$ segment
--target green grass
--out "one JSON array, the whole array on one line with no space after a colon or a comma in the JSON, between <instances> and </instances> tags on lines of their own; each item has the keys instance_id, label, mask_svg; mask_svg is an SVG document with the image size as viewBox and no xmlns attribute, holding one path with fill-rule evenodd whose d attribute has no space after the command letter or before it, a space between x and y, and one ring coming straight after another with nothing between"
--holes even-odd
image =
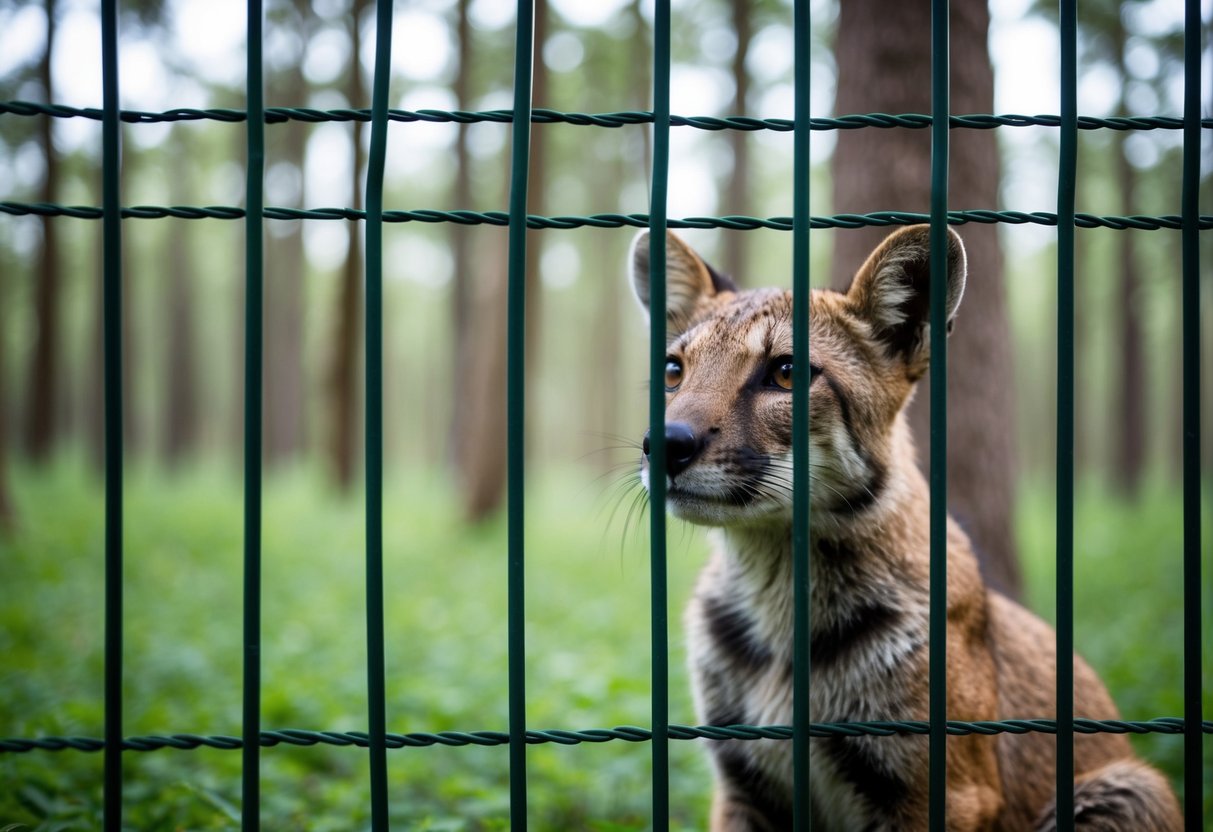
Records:
<instances>
[{"instance_id":1,"label":"green grass","mask_svg":"<svg viewBox=\"0 0 1213 832\"><path fill-rule=\"evenodd\" d=\"M126 492L125 734L240 734L242 504L238 481L222 471L194 470L175 478L134 471ZM649 589L646 531L608 522L615 499L582 471L540 474L527 503L527 702L529 727L577 729L649 724ZM461 522L448 487L420 478L390 482L384 507L389 731L506 730L507 696L505 529L501 521L474 529ZM16 472L21 529L0 544L0 736L102 735L102 493L77 465ZM267 480L264 521L263 727L365 731L366 689L362 507L359 499L339 500L305 472ZM1087 489L1078 501L1077 643L1107 680L1127 718L1180 714L1179 509L1175 494L1155 493L1135 507L1116 504ZM535 830L645 829L650 805L648 744L613 743L533 746L528 750L530 823ZM490 830L508 827L508 771L506 747L437 747L388 752L393 829ZM235 829L240 819L240 753L206 749L125 754L125 819L130 829ZM262 752L262 816L268 829L338 830L368 828L367 753L355 748L278 746ZM96 829L100 818L101 758L98 754L37 752L0 755L0 823L47 830ZM671 722L692 723L678 615L704 554L703 537L676 524L671 527ZM1052 504L1050 494L1028 491L1019 520L1033 607L1052 610ZM673 829L704 828L710 779L699 742L673 742L670 780ZM1179 739L1152 737L1139 740L1141 750L1175 777L1183 755Z\"/></svg>"}]
</instances>

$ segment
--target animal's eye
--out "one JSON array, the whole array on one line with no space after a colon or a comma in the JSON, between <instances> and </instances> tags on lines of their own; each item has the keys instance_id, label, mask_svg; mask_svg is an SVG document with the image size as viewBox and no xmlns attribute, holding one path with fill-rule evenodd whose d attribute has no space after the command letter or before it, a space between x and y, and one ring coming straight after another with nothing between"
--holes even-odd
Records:
<instances>
[{"instance_id":1,"label":"animal's eye","mask_svg":"<svg viewBox=\"0 0 1213 832\"><path fill-rule=\"evenodd\" d=\"M774 385L786 390L791 390L793 386L793 362L791 356L783 356L774 360L771 365L771 371L767 381L768 385ZM811 379L816 378L822 371L818 365L810 365Z\"/></svg>"},{"instance_id":2,"label":"animal's eye","mask_svg":"<svg viewBox=\"0 0 1213 832\"><path fill-rule=\"evenodd\" d=\"M665 386L668 391L673 391L680 385L683 374L683 367L680 361L673 357L667 357L667 361L665 369Z\"/></svg>"},{"instance_id":3,"label":"animal's eye","mask_svg":"<svg viewBox=\"0 0 1213 832\"><path fill-rule=\"evenodd\" d=\"M791 390L793 386L793 364L791 358L782 358L776 360L773 365L772 379L775 384L784 389Z\"/></svg>"}]
</instances>

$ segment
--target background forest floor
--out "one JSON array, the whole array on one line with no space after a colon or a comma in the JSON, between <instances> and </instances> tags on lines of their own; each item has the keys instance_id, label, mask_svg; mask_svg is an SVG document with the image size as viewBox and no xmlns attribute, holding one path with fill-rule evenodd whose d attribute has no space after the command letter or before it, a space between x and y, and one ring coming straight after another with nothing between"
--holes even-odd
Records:
<instances>
[{"instance_id":1,"label":"background forest floor","mask_svg":"<svg viewBox=\"0 0 1213 832\"><path fill-rule=\"evenodd\" d=\"M137 470L129 475L126 496L125 734L240 734L242 500L238 481L224 470L203 468L174 477ZM600 728L649 722L649 665L647 521L629 513L633 493L575 470L537 475L527 501L527 716L529 728ZM390 482L385 502L388 722L391 731L505 730L507 709L505 522L470 528L462 523L450 493L428 477ZM0 736L102 735L102 492L80 465L66 459L49 468L14 472L21 528L0 550ZM308 471L269 478L264 497L263 727L347 731L366 728L362 503L336 498ZM1180 499L1161 487L1129 505L1084 486L1077 499L1076 643L1110 685L1127 720L1181 714ZM648 744L612 743L528 748L530 821L536 830L644 829L650 801ZM393 828L440 830L505 829L509 794L506 748L468 747L391 751L389 757ZM131 829L233 829L239 826L240 754L206 749L125 754L126 822ZM355 748L278 746L262 751L262 815L269 828L350 829L368 827L366 753ZM99 754L38 752L0 755L0 823L45 830L93 829L99 825L101 762ZM702 559L702 534L673 522L670 535L671 721L693 724L678 615ZM1018 519L1030 604L1049 618L1053 605L1053 502L1048 489L1024 489ZM671 743L672 828L703 829L710 776L697 741ZM1177 778L1183 761L1180 738L1153 736L1136 739L1139 750ZM1207 741L1205 801L1213 801L1213 744ZM1213 687L1206 685L1205 714L1213 713ZM1206 633L1213 605L1205 594Z\"/></svg>"}]
</instances>

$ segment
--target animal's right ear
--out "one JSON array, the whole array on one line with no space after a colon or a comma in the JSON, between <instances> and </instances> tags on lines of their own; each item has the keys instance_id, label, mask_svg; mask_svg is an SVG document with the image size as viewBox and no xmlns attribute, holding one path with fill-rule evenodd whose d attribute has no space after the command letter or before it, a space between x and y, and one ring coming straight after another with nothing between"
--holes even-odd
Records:
<instances>
[{"instance_id":1,"label":"animal's right ear","mask_svg":"<svg viewBox=\"0 0 1213 832\"><path fill-rule=\"evenodd\" d=\"M667 339L671 340L686 330L694 318L697 307L705 300L723 292L734 292L738 289L731 279L714 269L683 241L671 232L667 232L666 249L666 287ZM633 242L630 260L632 284L636 297L647 316L650 312L650 232L642 231Z\"/></svg>"}]
</instances>

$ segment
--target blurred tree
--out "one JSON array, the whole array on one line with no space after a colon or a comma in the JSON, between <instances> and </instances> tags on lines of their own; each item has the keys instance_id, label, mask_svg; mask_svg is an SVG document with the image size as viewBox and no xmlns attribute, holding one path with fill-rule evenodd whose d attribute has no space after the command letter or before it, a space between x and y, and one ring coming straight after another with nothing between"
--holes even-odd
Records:
<instances>
[{"instance_id":1,"label":"blurred tree","mask_svg":"<svg viewBox=\"0 0 1213 832\"><path fill-rule=\"evenodd\" d=\"M358 366L363 274L362 239L365 224L351 221L348 225L349 234L347 255L339 285L337 308L337 330L330 363L328 405L330 409L328 450L332 472L340 488L347 491L352 485L356 467L355 454L360 434L358 426ZM352 0L351 10L346 18L351 48L346 80L347 107L366 108L368 104L361 60L362 50L361 24L370 0ZM350 207L360 211L363 206L363 174L365 163L362 122L351 122L352 165Z\"/></svg>"},{"instance_id":2,"label":"blurred tree","mask_svg":"<svg viewBox=\"0 0 1213 832\"><path fill-rule=\"evenodd\" d=\"M15 510L9 490L8 477L8 448L9 440L8 421L9 405L7 395L7 380L8 364L7 359L8 339L0 334L0 536L11 531L15 528ZM10 306L8 300L9 288L8 284L13 271L8 262L3 262L3 267L0 271L0 325L0 333L6 332L5 326L9 324L6 313ZM8 252L0 252L1 257Z\"/></svg>"},{"instance_id":3,"label":"blurred tree","mask_svg":"<svg viewBox=\"0 0 1213 832\"><path fill-rule=\"evenodd\" d=\"M537 379L541 370L543 321L543 285L540 265L548 232L541 230L528 230L526 249L526 329L525 333L526 373L528 379ZM547 131L560 125L532 124L527 213L543 215L547 204L546 189L549 182L549 145ZM550 74L544 57L545 47L548 41L551 20L548 0L534 0L534 45L533 54L532 101L535 108L552 107L549 89ZM526 386L526 411L533 414L538 412L538 384L531 383ZM527 418L527 449L534 445L530 440L536 419Z\"/></svg>"},{"instance_id":4,"label":"blurred tree","mask_svg":"<svg viewBox=\"0 0 1213 832\"><path fill-rule=\"evenodd\" d=\"M306 435L304 392L304 300L306 296L307 270L303 244L303 222L289 223L289 233L267 239L269 252L265 273L265 425L264 453L268 464L280 463L302 453L305 449ZM269 94L281 98L281 106L302 107L308 104L309 88L302 69L309 43L315 31L315 20L307 0L281 0L270 8L274 23L296 33L296 57L269 76ZM274 148L274 157L289 166L298 184L294 204L301 209L306 207L304 164L309 127L303 122L291 122L272 131L268 137Z\"/></svg>"},{"instance_id":5,"label":"blurred tree","mask_svg":"<svg viewBox=\"0 0 1213 832\"><path fill-rule=\"evenodd\" d=\"M734 90L732 115L749 116L749 77L746 64L753 32L751 0L731 0L731 18L736 44L731 63ZM751 186L749 143L749 133L741 130L727 131L732 154L732 169L726 188L725 201L727 208L725 213L745 215L750 213L749 203ZM739 280L745 280L747 261L747 251L750 235L743 232L725 232L722 269Z\"/></svg>"},{"instance_id":6,"label":"blurred tree","mask_svg":"<svg viewBox=\"0 0 1213 832\"><path fill-rule=\"evenodd\" d=\"M969 257L969 280L958 324L949 346L948 470L949 508L973 538L988 583L1009 595L1019 596L1021 584L1012 528L1012 505L1016 472L1010 335L1001 251L995 226L967 225L962 230ZM919 5L868 0L840 2L836 54L838 73L836 113L930 112L930 18ZM930 192L930 137L928 131L865 129L841 133L834 157L834 210L847 214L886 210L927 211ZM983 3L957 3L951 8L951 111L958 113L991 112L993 105L993 74L988 52L989 8ZM949 201L953 207L998 207L999 159L994 131L960 130L951 132ZM850 276L888 229L838 231L834 238L834 284L842 289L849 284ZM924 380L909 411L924 468L929 458L929 380Z\"/></svg>"},{"instance_id":7,"label":"blurred tree","mask_svg":"<svg viewBox=\"0 0 1213 832\"><path fill-rule=\"evenodd\" d=\"M35 285L35 314L34 345L30 353L26 382L25 445L28 453L35 461L44 461L52 450L55 438L61 343L60 322L60 250L56 225L60 219L42 216L39 264ZM54 203L60 190L60 163L55 150L52 117L42 117L38 119L40 144L43 151L44 168L39 200L46 203ZM57 19L55 0L44 0L46 23L45 44L38 65L38 77L47 104L54 101L52 65Z\"/></svg>"},{"instance_id":8,"label":"blurred tree","mask_svg":"<svg viewBox=\"0 0 1213 832\"><path fill-rule=\"evenodd\" d=\"M169 466L180 465L196 448L200 424L195 324L195 290L197 257L191 246L193 235L191 221L172 219L168 221L165 252L168 287L168 304L162 341L167 354L163 367L164 375L161 437L164 459ZM174 204L188 204L192 185L187 174L188 166L184 166L170 179L170 191ZM187 125L176 125L170 133L175 158L190 159L193 153Z\"/></svg>"},{"instance_id":9,"label":"blurred tree","mask_svg":"<svg viewBox=\"0 0 1213 832\"><path fill-rule=\"evenodd\" d=\"M1116 233L1118 256L1114 259L1119 273L1116 306L1119 353L1119 370L1114 374L1112 413L1119 413L1114 455L1114 481L1121 492L1129 497L1137 494L1145 468L1147 419L1145 382L1146 366L1142 320L1142 301L1139 291L1141 279L1135 244L1137 233L1130 231ZM1121 197L1121 213L1127 215L1141 212L1137 204L1137 172L1124 151L1129 132L1117 131L1114 140L1116 176ZM1111 36L1112 59L1121 79L1129 76L1125 62L1127 35L1120 11L1117 7L1104 20ZM1128 83L1120 83L1116 112L1118 116L1130 115L1127 97ZM1093 5L1084 12L1084 20L1090 25L1090 14L1099 6Z\"/></svg>"},{"instance_id":10,"label":"blurred tree","mask_svg":"<svg viewBox=\"0 0 1213 832\"><path fill-rule=\"evenodd\" d=\"M487 249L496 255L483 271L476 268L470 252L455 250L456 279L453 318L456 329L456 359L460 368L455 387L452 454L466 518L474 522L485 519L497 509L504 498L507 460L505 426L506 390L506 305L508 278L504 235L495 235L499 239ZM534 423L542 316L540 268L542 232L528 231L525 270L525 334L528 424ZM542 53L550 25L547 0L537 0L535 6L532 99L534 108L548 106L548 74ZM532 125L528 187L528 213L543 213L547 150L543 125ZM468 33L466 4L459 4L460 64L455 92L462 108L464 96L470 100L471 50ZM456 207L465 207L470 199L470 178L465 136L462 131L456 145L459 167L454 184ZM469 278L478 272L487 276L487 282L477 290ZM487 228L477 232L487 237Z\"/></svg>"},{"instance_id":11,"label":"blurred tree","mask_svg":"<svg viewBox=\"0 0 1213 832\"><path fill-rule=\"evenodd\" d=\"M499 506L504 492L506 458L503 414L505 410L505 334L502 326L505 292L504 254L492 258L494 265L484 272L479 266L484 262L472 245L472 235L485 236L485 230L452 223L450 229L454 271L451 316L455 343L452 378L461 381L451 386L453 416L449 435L450 455L466 518L474 522L485 518ZM459 0L457 7L458 66L453 83L458 109L472 109L474 75L474 33L469 20L470 0ZM468 148L468 124L459 124L455 144L456 166L452 197L455 209L470 208L472 203L472 158ZM474 279L479 273L489 278L485 283ZM493 249L495 253L501 240L495 239Z\"/></svg>"}]
</instances>

